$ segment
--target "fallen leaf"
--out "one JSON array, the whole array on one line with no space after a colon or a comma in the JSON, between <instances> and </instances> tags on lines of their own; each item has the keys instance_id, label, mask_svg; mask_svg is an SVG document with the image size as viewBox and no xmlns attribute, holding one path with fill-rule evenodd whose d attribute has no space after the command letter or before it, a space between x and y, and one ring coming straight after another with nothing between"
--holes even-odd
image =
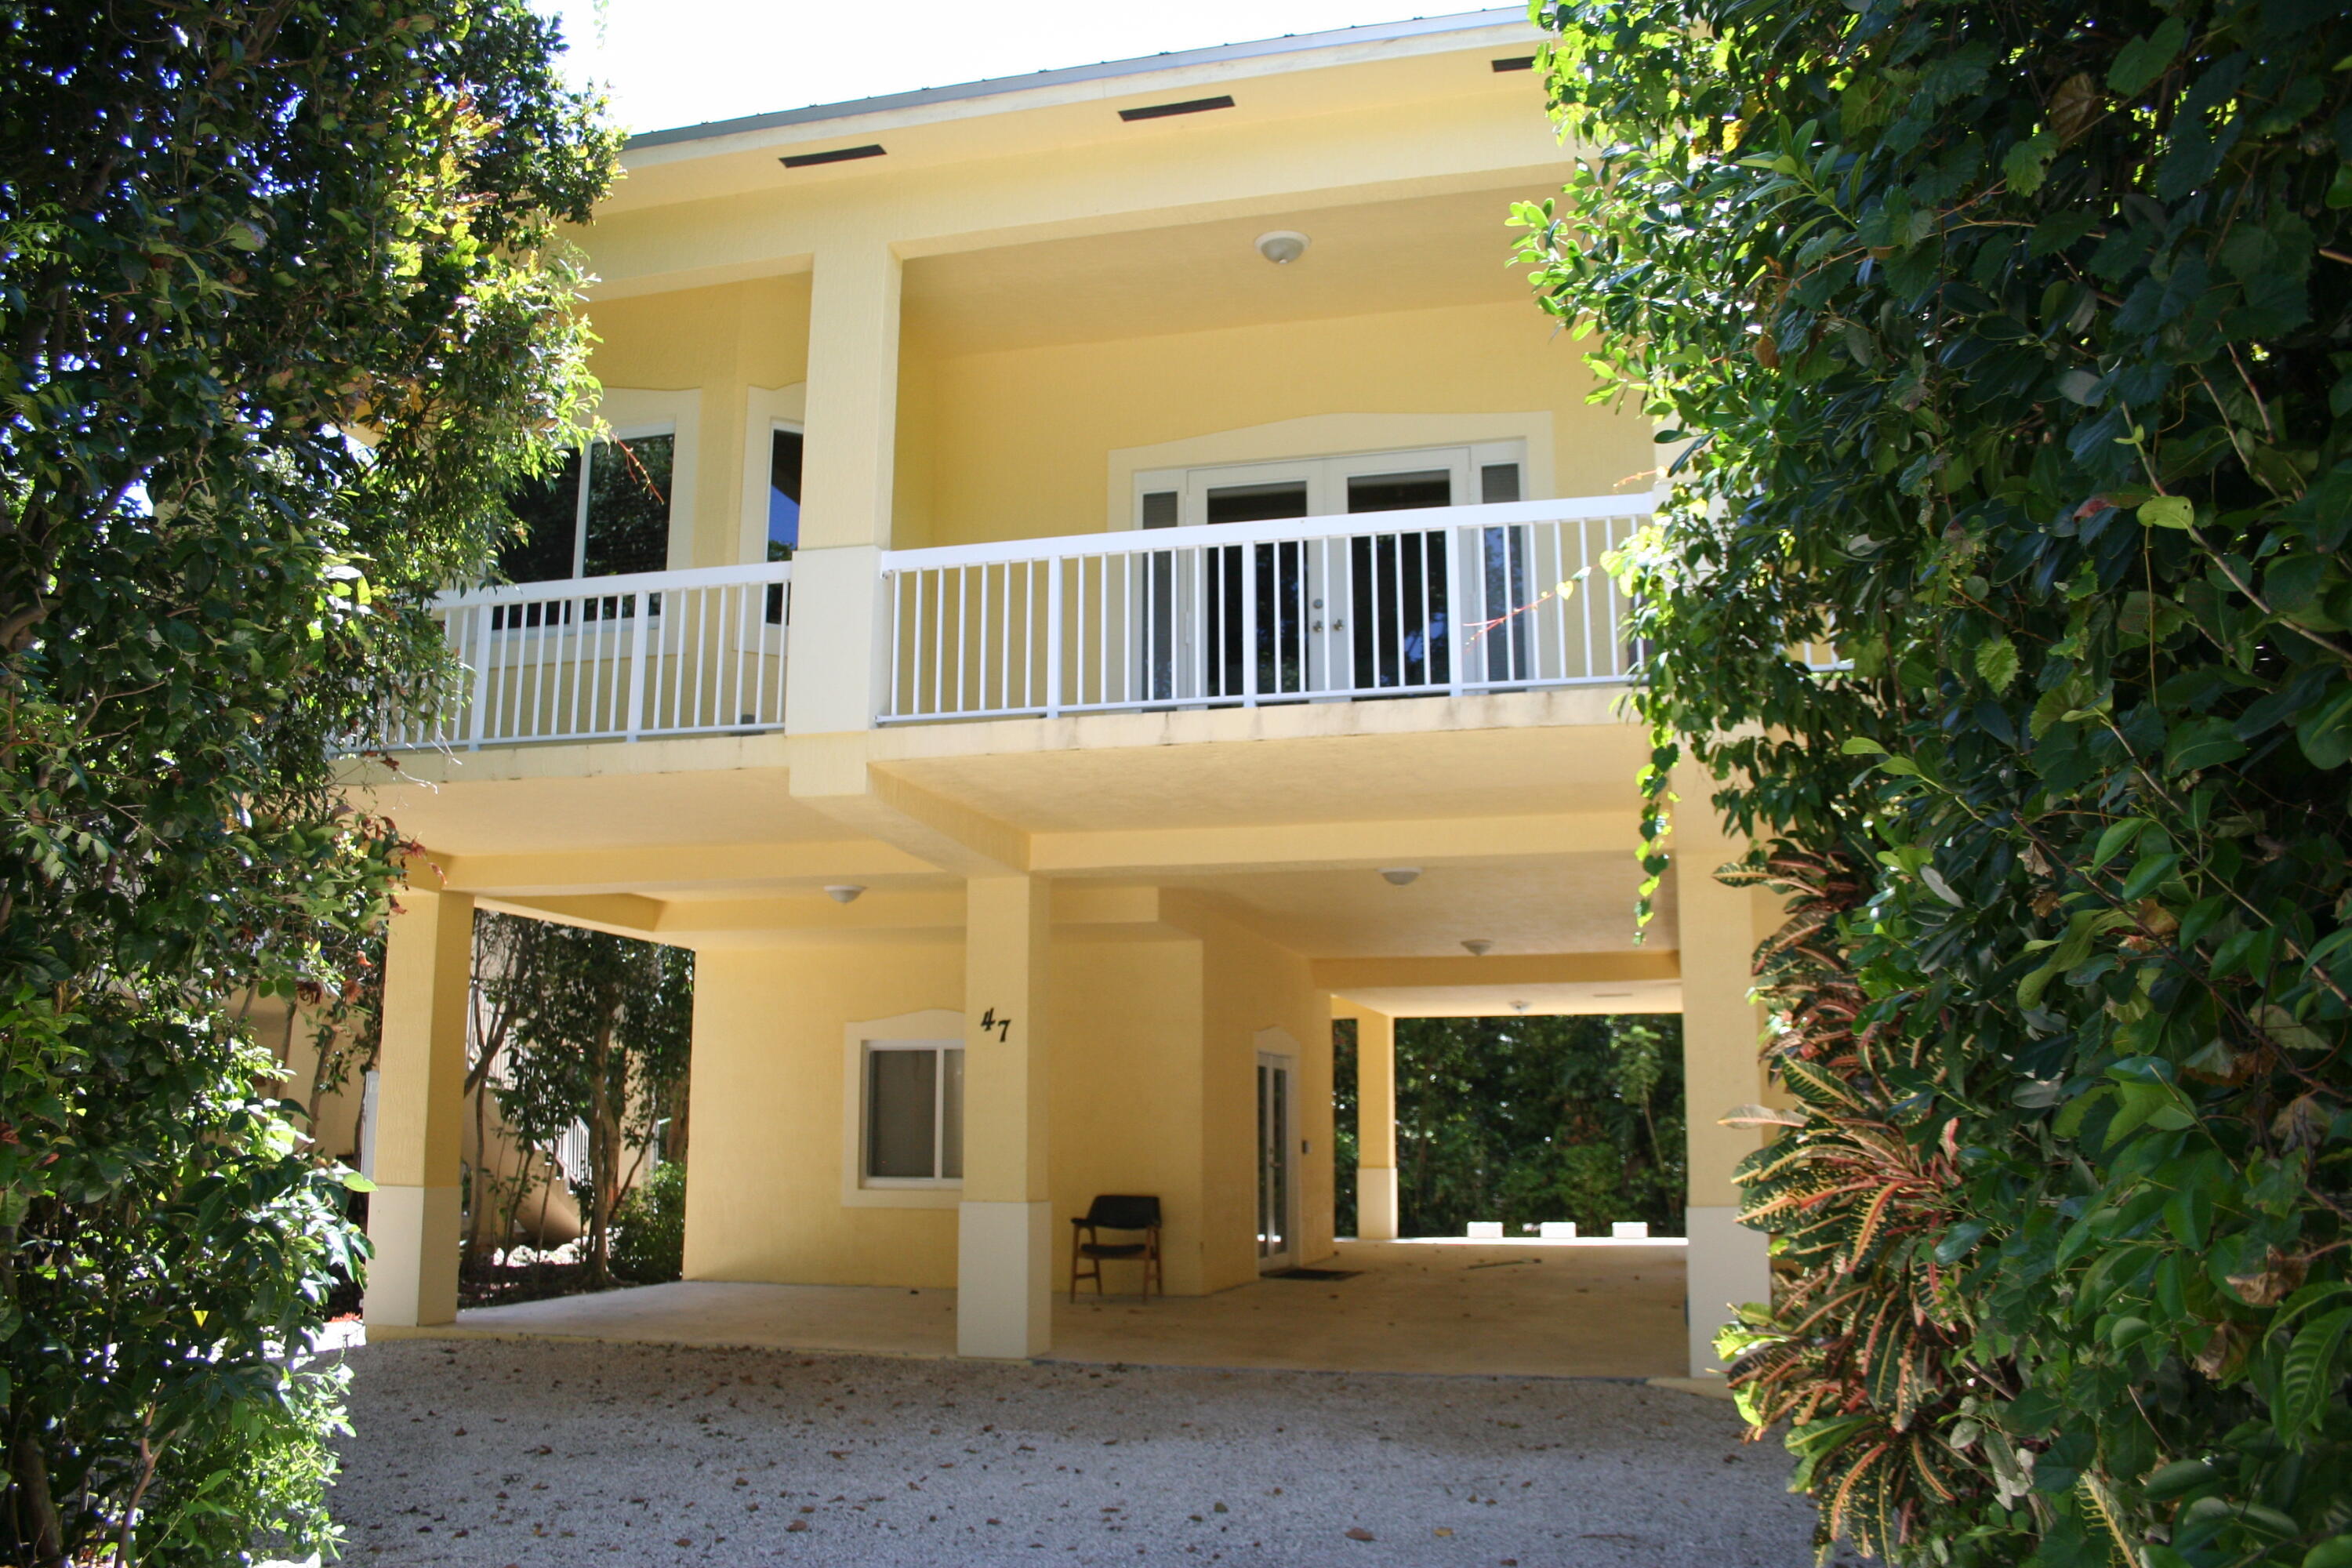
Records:
<instances>
[{"instance_id":1,"label":"fallen leaf","mask_svg":"<svg viewBox=\"0 0 2352 1568\"><path fill-rule=\"evenodd\" d=\"M797 1518L791 1521L785 1527L787 1532L799 1532L807 1531L811 1528L805 1520Z\"/></svg>"},{"instance_id":2,"label":"fallen leaf","mask_svg":"<svg viewBox=\"0 0 2352 1568\"><path fill-rule=\"evenodd\" d=\"M1349 1528L1344 1533L1347 1539L1363 1542L1370 1542L1376 1540L1374 1533L1360 1526Z\"/></svg>"},{"instance_id":3,"label":"fallen leaf","mask_svg":"<svg viewBox=\"0 0 2352 1568\"><path fill-rule=\"evenodd\" d=\"M1433 1531L1433 1535L1440 1538L1451 1537L1454 1533L1452 1529L1445 1527L1435 1527Z\"/></svg>"}]
</instances>

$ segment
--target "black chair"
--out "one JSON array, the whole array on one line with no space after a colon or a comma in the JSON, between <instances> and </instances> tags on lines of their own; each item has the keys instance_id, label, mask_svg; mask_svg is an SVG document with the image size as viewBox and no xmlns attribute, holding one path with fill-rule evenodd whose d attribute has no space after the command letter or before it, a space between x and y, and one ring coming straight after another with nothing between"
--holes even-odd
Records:
<instances>
[{"instance_id":1,"label":"black chair","mask_svg":"<svg viewBox=\"0 0 2352 1568\"><path fill-rule=\"evenodd\" d=\"M1096 1281L1098 1298L1104 1293L1102 1265L1105 1260L1139 1260L1144 1267L1139 1299L1148 1299L1155 1283L1164 1298L1164 1280L1160 1261L1160 1205L1157 1196L1105 1194L1095 1196L1085 1217L1074 1217L1070 1299L1075 1303L1079 1279L1089 1277ZM1142 1240L1133 1242L1101 1242L1100 1231L1140 1233ZM1092 1266L1082 1274L1081 1261Z\"/></svg>"}]
</instances>

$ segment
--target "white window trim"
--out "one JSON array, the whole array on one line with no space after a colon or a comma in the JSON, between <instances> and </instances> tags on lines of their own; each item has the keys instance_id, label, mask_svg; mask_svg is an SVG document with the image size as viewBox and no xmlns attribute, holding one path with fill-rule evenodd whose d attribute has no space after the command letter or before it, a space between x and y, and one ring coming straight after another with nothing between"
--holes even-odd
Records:
<instances>
[{"instance_id":1,"label":"white window trim","mask_svg":"<svg viewBox=\"0 0 2352 1568\"><path fill-rule=\"evenodd\" d=\"M1323 517L1347 513L1347 482L1357 477L1443 470L1449 476L1454 506L1478 504L1481 470L1491 466L1510 464L1519 468L1521 499L1526 499L1526 443L1513 440L1464 445L1384 450L1251 463L1136 471L1129 527L1139 527L1144 495L1174 491L1179 496L1179 525L1206 524L1206 500L1212 489L1258 484L1304 482L1307 494L1306 516Z\"/></svg>"},{"instance_id":2,"label":"white window trim","mask_svg":"<svg viewBox=\"0 0 2352 1568\"><path fill-rule=\"evenodd\" d=\"M845 1207L957 1208L962 1199L962 1179L871 1178L865 1176L866 1117L866 1057L869 1045L924 1046L961 1049L966 1047L962 1014L953 1009L930 1009L879 1019L849 1023L845 1028L843 1072L842 1201Z\"/></svg>"},{"instance_id":3,"label":"white window trim","mask_svg":"<svg viewBox=\"0 0 2352 1568\"><path fill-rule=\"evenodd\" d=\"M779 388L750 387L747 392L737 565L765 562L772 434L779 428L804 434L806 384L803 382Z\"/></svg>"},{"instance_id":4,"label":"white window trim","mask_svg":"<svg viewBox=\"0 0 2352 1568\"><path fill-rule=\"evenodd\" d=\"M1553 413L1543 411L1484 414L1344 414L1320 415L1219 432L1148 446L1114 449L1108 455L1108 530L1118 531L1139 526L1139 476L1149 473L1294 461L1319 461L1517 442L1522 447L1521 497L1526 500L1554 499L1555 443Z\"/></svg>"},{"instance_id":5,"label":"white window trim","mask_svg":"<svg viewBox=\"0 0 2352 1568\"><path fill-rule=\"evenodd\" d=\"M861 1104L859 1173L862 1185L868 1190L961 1188L961 1174L924 1177L884 1176L870 1173L871 1152L864 1139L871 1131L871 1107ZM871 1084L871 1065L876 1055L887 1053L921 1053L939 1057L965 1049L961 1037L953 1039L886 1040L869 1038L862 1042L859 1087L862 1097ZM935 1067L933 1081L933 1163L935 1170L945 1163L945 1075L943 1062Z\"/></svg>"}]
</instances>

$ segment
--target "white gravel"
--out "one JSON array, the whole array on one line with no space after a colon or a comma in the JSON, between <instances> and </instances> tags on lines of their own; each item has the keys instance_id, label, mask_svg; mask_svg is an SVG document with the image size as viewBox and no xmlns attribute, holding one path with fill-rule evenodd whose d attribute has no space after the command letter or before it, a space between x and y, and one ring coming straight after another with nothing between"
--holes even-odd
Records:
<instances>
[{"instance_id":1,"label":"white gravel","mask_svg":"<svg viewBox=\"0 0 2352 1568\"><path fill-rule=\"evenodd\" d=\"M1775 1444L1744 1445L1727 1403L1626 1382L1018 1364L554 1342L404 1341L354 1350L353 1425L333 1511L348 1531L347 1563L531 1568L792 1563L839 1565L1228 1563L1644 1568L1804 1568L1811 1561L1811 1506L1784 1491L1790 1463Z\"/></svg>"}]
</instances>

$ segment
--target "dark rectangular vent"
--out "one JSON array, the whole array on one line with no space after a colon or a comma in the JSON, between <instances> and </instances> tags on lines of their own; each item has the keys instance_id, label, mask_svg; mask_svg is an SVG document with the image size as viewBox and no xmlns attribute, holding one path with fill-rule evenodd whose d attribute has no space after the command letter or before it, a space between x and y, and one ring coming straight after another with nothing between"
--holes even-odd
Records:
<instances>
[{"instance_id":1,"label":"dark rectangular vent","mask_svg":"<svg viewBox=\"0 0 2352 1568\"><path fill-rule=\"evenodd\" d=\"M787 168L797 168L839 163L886 155L886 150L880 143L835 149L819 153L783 156L780 161Z\"/></svg>"},{"instance_id":2,"label":"dark rectangular vent","mask_svg":"<svg viewBox=\"0 0 2352 1568\"><path fill-rule=\"evenodd\" d=\"M1201 112L1234 107L1234 100L1229 95L1220 95L1216 97L1122 110L1118 112L1123 121L1133 121Z\"/></svg>"},{"instance_id":3,"label":"dark rectangular vent","mask_svg":"<svg viewBox=\"0 0 2352 1568\"><path fill-rule=\"evenodd\" d=\"M1535 62L1534 56L1514 57L1496 58L1491 61L1492 70L1497 73L1532 69Z\"/></svg>"}]
</instances>

